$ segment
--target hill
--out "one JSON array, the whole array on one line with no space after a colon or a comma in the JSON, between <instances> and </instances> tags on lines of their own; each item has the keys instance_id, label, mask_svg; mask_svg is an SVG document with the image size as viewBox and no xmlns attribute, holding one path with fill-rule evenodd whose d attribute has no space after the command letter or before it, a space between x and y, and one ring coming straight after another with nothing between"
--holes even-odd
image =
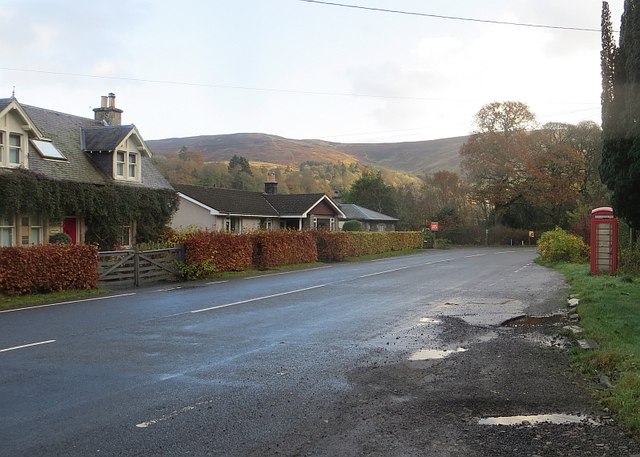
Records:
<instances>
[{"instance_id":1,"label":"hill","mask_svg":"<svg viewBox=\"0 0 640 457\"><path fill-rule=\"evenodd\" d=\"M229 161L234 155L243 156L248 160L283 165L298 165L304 162L355 163L401 171L413 174L429 173L440 170L458 171L459 165L458 151L468 136L413 142L387 143L337 143L320 140L294 140L273 135L254 133L239 133L237 134L211 135L181 138L174 138L146 141L155 154L163 155L176 153L184 147L193 152L201 152L207 161Z\"/></svg>"}]
</instances>

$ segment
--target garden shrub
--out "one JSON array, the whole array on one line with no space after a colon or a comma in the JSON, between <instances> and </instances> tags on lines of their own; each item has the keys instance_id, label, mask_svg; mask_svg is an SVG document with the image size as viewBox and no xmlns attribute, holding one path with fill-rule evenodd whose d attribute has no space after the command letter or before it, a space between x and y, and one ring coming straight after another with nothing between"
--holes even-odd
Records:
<instances>
[{"instance_id":1,"label":"garden shrub","mask_svg":"<svg viewBox=\"0 0 640 457\"><path fill-rule=\"evenodd\" d=\"M350 220L348 221L347 221L343 224L342 231L361 231L362 229L362 224L360 221L354 220Z\"/></svg>"},{"instance_id":2,"label":"garden shrub","mask_svg":"<svg viewBox=\"0 0 640 457\"><path fill-rule=\"evenodd\" d=\"M563 261L575 263L580 263L588 261L588 247L581 237L570 233L556 226L555 230L544 232L540 237L537 243L538 250L543 261L554 262L559 262Z\"/></svg>"}]
</instances>

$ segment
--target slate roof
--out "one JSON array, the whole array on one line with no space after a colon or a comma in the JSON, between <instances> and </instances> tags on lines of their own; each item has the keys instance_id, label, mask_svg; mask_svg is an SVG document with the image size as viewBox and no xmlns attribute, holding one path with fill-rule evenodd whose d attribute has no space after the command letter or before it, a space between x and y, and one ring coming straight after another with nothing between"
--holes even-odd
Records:
<instances>
[{"instance_id":1,"label":"slate roof","mask_svg":"<svg viewBox=\"0 0 640 457\"><path fill-rule=\"evenodd\" d=\"M206 187L178 184L172 186L179 192L223 214L234 215L270 217L306 217L306 213L324 198L330 201L324 193L304 194L271 194L238 190ZM336 212L341 212L336 205Z\"/></svg>"},{"instance_id":2,"label":"slate roof","mask_svg":"<svg viewBox=\"0 0 640 457\"><path fill-rule=\"evenodd\" d=\"M384 222L397 222L399 219L365 208L355 204L339 204L340 208L349 220L369 221Z\"/></svg>"},{"instance_id":3,"label":"slate roof","mask_svg":"<svg viewBox=\"0 0 640 457\"><path fill-rule=\"evenodd\" d=\"M318 192L317 194L263 194L264 198L275 208L279 215L283 217L290 216L295 216L299 217L308 211L326 195Z\"/></svg>"},{"instance_id":4,"label":"slate roof","mask_svg":"<svg viewBox=\"0 0 640 457\"><path fill-rule=\"evenodd\" d=\"M262 193L239 190L218 188L212 188L178 184L172 186L179 192L203 204L224 214L233 215L247 215L267 217L277 217L278 213L274 207L265 199Z\"/></svg>"},{"instance_id":5,"label":"slate roof","mask_svg":"<svg viewBox=\"0 0 640 457\"><path fill-rule=\"evenodd\" d=\"M121 143L134 127L135 126L130 125L128 126L112 126L90 127L82 128L84 149L88 151L114 151L119 144Z\"/></svg>"},{"instance_id":6,"label":"slate roof","mask_svg":"<svg viewBox=\"0 0 640 457\"><path fill-rule=\"evenodd\" d=\"M136 126L105 126L101 121L22 104L13 99L0 99L0 112L14 102L22 108L31 121L44 137L52 141L53 145L65 156L67 160L46 160L30 145L28 153L28 166L29 170L55 180L82 182L94 184L104 184L111 183L120 185L137 186L158 189L173 189L151 162L150 158L142 154L142 183L115 181L106 169L100 168L105 162L104 157L92 156L88 151L112 151L118 143L113 144L118 138L123 139Z\"/></svg>"}]
</instances>

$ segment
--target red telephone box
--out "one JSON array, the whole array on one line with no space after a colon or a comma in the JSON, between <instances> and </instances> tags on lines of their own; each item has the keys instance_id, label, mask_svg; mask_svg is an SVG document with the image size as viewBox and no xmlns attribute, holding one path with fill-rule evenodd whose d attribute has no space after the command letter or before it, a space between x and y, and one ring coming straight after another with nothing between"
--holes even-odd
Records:
<instances>
[{"instance_id":1,"label":"red telephone box","mask_svg":"<svg viewBox=\"0 0 640 457\"><path fill-rule=\"evenodd\" d=\"M614 217L612 208L608 207L602 207L592 210L591 216L590 257L591 273L597 275L604 273L614 274L617 270L618 252L618 220Z\"/></svg>"}]
</instances>

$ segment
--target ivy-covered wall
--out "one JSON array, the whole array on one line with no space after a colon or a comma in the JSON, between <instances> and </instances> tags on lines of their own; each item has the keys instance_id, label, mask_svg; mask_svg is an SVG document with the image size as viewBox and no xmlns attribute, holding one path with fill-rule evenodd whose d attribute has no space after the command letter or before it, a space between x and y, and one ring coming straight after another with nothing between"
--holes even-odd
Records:
<instances>
[{"instance_id":1,"label":"ivy-covered wall","mask_svg":"<svg viewBox=\"0 0 640 457\"><path fill-rule=\"evenodd\" d=\"M59 220L66 216L79 216L84 218L87 230L85 239L87 243L97 243L100 249L111 249L118 239L123 225L129 225L132 221L136 221L136 243L156 240L168 224L178 205L177 194L172 190L158 190L135 186L119 185L98 185L76 182L51 180L26 170L13 170L4 172L0 171L0 214L38 214L48 220Z\"/></svg>"}]
</instances>

